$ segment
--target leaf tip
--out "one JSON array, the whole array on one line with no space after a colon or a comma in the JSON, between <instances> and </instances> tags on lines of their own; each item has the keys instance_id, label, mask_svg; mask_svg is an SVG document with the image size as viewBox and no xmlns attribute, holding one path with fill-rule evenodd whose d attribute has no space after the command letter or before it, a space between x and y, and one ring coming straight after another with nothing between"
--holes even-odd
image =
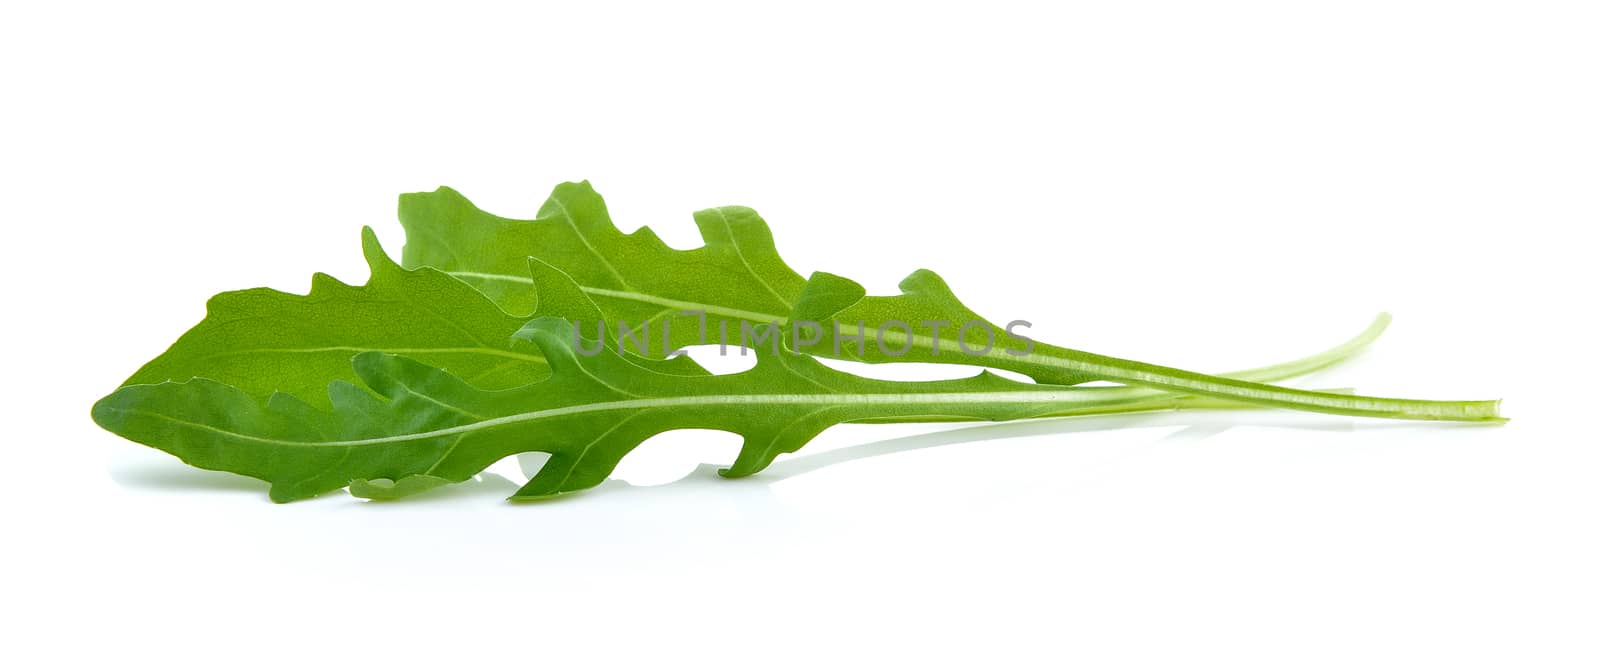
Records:
<instances>
[{"instance_id":1,"label":"leaf tip","mask_svg":"<svg viewBox=\"0 0 1600 666\"><path fill-rule=\"evenodd\" d=\"M696 210L693 214L693 218L705 244L736 243L740 252L756 251L762 254L776 255L773 236L767 223L752 207L729 205Z\"/></svg>"},{"instance_id":2,"label":"leaf tip","mask_svg":"<svg viewBox=\"0 0 1600 666\"><path fill-rule=\"evenodd\" d=\"M103 429L115 433L117 424L120 422L121 410L114 404L120 400L121 388L96 401L90 408L90 418Z\"/></svg>"},{"instance_id":3,"label":"leaf tip","mask_svg":"<svg viewBox=\"0 0 1600 666\"><path fill-rule=\"evenodd\" d=\"M404 193L399 196L397 206L397 217L402 226L408 230L413 229L413 225L429 225L444 220L454 221L465 214L477 211L476 207L461 193L447 186L440 186L430 192L418 192Z\"/></svg>"},{"instance_id":4,"label":"leaf tip","mask_svg":"<svg viewBox=\"0 0 1600 666\"><path fill-rule=\"evenodd\" d=\"M456 201L466 201L466 197L456 190L448 186L440 185L431 191L407 192L399 195L399 204L402 209L415 205L422 205L439 202Z\"/></svg>"},{"instance_id":5,"label":"leaf tip","mask_svg":"<svg viewBox=\"0 0 1600 666\"><path fill-rule=\"evenodd\" d=\"M931 292L943 295L952 295L953 293L944 279L935 272L929 269L922 268L914 271L905 277L898 285L902 292L909 294L924 292Z\"/></svg>"},{"instance_id":6,"label":"leaf tip","mask_svg":"<svg viewBox=\"0 0 1600 666\"><path fill-rule=\"evenodd\" d=\"M791 317L800 320L822 321L829 318L859 301L866 295L866 290L862 285L848 278L819 271L810 276L795 303Z\"/></svg>"},{"instance_id":7,"label":"leaf tip","mask_svg":"<svg viewBox=\"0 0 1600 666\"><path fill-rule=\"evenodd\" d=\"M363 226L361 234L361 239L363 255L374 278L379 271L397 269L400 267L387 254L383 248L374 229L369 226Z\"/></svg>"},{"instance_id":8,"label":"leaf tip","mask_svg":"<svg viewBox=\"0 0 1600 666\"><path fill-rule=\"evenodd\" d=\"M289 484L279 483L272 483L269 488L268 493L268 497L270 501L276 504L286 504L300 499L304 499L306 496L293 490Z\"/></svg>"},{"instance_id":9,"label":"leaf tip","mask_svg":"<svg viewBox=\"0 0 1600 666\"><path fill-rule=\"evenodd\" d=\"M559 201L569 197L575 196L587 198L600 198L599 194L587 179L576 181L567 181L560 183L554 187L547 201Z\"/></svg>"},{"instance_id":10,"label":"leaf tip","mask_svg":"<svg viewBox=\"0 0 1600 666\"><path fill-rule=\"evenodd\" d=\"M421 493L425 491L454 483L451 479L426 474L415 474L405 476L397 480L387 478L355 479L348 485L347 492L354 497L377 501L393 501Z\"/></svg>"}]
</instances>

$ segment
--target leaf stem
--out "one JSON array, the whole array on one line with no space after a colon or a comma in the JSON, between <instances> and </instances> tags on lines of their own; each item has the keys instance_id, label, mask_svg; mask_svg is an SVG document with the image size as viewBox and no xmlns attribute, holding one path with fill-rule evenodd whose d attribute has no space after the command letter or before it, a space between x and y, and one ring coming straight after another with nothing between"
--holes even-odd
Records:
<instances>
[{"instance_id":1,"label":"leaf stem","mask_svg":"<svg viewBox=\"0 0 1600 666\"><path fill-rule=\"evenodd\" d=\"M1401 399L1335 394L1282 387L1256 382L1204 374L1163 366L1040 344L1019 364L1089 374L1109 380L1166 390L1262 405L1333 414L1393 419L1483 422L1504 422L1498 411L1500 401L1442 401Z\"/></svg>"}]
</instances>

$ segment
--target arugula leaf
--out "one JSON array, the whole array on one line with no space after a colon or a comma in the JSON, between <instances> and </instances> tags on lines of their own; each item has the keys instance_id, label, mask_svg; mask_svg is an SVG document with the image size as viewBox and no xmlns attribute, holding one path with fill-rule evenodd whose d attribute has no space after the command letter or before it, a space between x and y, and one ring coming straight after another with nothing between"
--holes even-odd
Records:
<instances>
[{"instance_id":1,"label":"arugula leaf","mask_svg":"<svg viewBox=\"0 0 1600 666\"><path fill-rule=\"evenodd\" d=\"M552 457L514 498L528 499L585 489L601 482L625 454L654 433L683 428L722 429L744 436L744 444L726 476L750 475L835 423L1014 419L1163 409L1274 406L1393 418L1499 421L1495 403L1396 400L1258 384L1308 372L1353 355L1383 332L1387 315L1350 342L1307 359L1216 377L1044 345L998 332L992 345L965 327L946 340L914 328L940 320L990 325L963 306L935 274L920 270L905 282L899 296L873 297L845 278L820 273L804 282L778 258L763 222L748 209L728 208L698 214L707 247L681 252L666 247L646 229L624 236L612 226L597 195L585 186L562 186L538 221L492 220L455 235L416 220L475 218L464 199L427 195L421 200L439 210L412 218L411 237L471 238L469 245L408 244L407 255L492 259L493 271L402 269L385 256L369 228L362 241L373 276L365 286L350 287L318 273L306 297L263 289L221 294L208 303L208 317L93 409L96 422L121 436L167 451L198 467L231 471L268 480L274 501L291 501L346 486L363 498L394 498L465 480L506 455L542 450ZM700 310L716 325L810 320L826 323L820 341L830 343L899 320L905 331L874 331L873 338L917 352L911 359L1006 367L1058 385L1108 378L1131 386L1087 387L1012 382L990 374L942 382L895 382L867 379L827 368L810 356L762 348L754 370L714 377L686 358L653 359L627 354L603 339L598 356L581 353L573 321L637 317L636 321L663 321ZM831 355L873 363L907 359L863 338L853 350L833 349ZM673 347L700 341L697 327L672 333ZM515 250L518 242L546 243L547 254L526 256Z\"/></svg>"},{"instance_id":2,"label":"arugula leaf","mask_svg":"<svg viewBox=\"0 0 1600 666\"><path fill-rule=\"evenodd\" d=\"M714 332L725 326L736 337L742 324L757 326L785 321L806 280L780 259L766 224L752 209L734 206L703 210L693 214L706 245L690 250L672 250L648 227L624 235L612 222L601 198L587 182L558 184L534 221L498 217L480 210L457 192L444 186L434 192L406 194L400 197L399 218L408 235L401 262L408 267L433 266L475 286L512 314L530 314L536 296L522 263L531 255L568 274L601 308L604 321L668 327L673 348L701 343L701 318L683 311L705 312L705 329ZM654 358L664 355L668 350L662 346L638 351Z\"/></svg>"},{"instance_id":3,"label":"arugula leaf","mask_svg":"<svg viewBox=\"0 0 1600 666\"><path fill-rule=\"evenodd\" d=\"M512 220L481 211L452 189L401 196L400 217L408 237L402 261L409 266L431 265L477 286L514 313L525 309L532 284L514 274L517 260L533 255L569 274L598 303L607 321L630 323L670 321L674 346L699 343L702 330L681 320L682 310L705 311L708 329L737 331L775 321L792 323L787 339L798 343L797 322L819 322L821 341L813 346L793 345L806 353L875 363L907 361L977 365L1020 372L1042 383L1068 385L1105 380L1270 406L1337 414L1400 419L1500 422L1497 401L1425 401L1329 394L1278 387L1242 379L1213 376L1042 344L1010 333L966 308L935 273L921 269L901 283L902 295L876 298L848 279L821 272L804 281L778 257L766 224L749 208L729 207L700 211L694 215L707 244L684 252L666 247L648 227L625 236L612 223L600 196L586 182L559 184L535 220ZM665 350L642 349L647 355Z\"/></svg>"},{"instance_id":4,"label":"arugula leaf","mask_svg":"<svg viewBox=\"0 0 1600 666\"><path fill-rule=\"evenodd\" d=\"M575 353L573 326L564 319L543 317L526 324L515 336L539 347L551 373L546 380L496 392L473 387L445 371L402 356L380 352L362 352L353 357L353 371L366 388L339 380L328 384L329 408L325 411L291 395L277 392L265 400L210 378L122 387L97 403L91 412L97 424L118 435L168 452L197 467L233 472L269 481L271 500L283 502L306 498L349 485L359 497L393 498L468 479L502 457L524 452L547 451L551 458L512 499L533 499L590 488L604 480L623 457L647 437L672 429L717 429L743 435L743 446L725 476L744 476L761 470L781 453L795 451L827 427L840 423L881 420L1010 420L1052 414L1221 406L1229 403L1171 395L1108 401L1096 390L1020 383L986 373L966 379L925 382L901 382L867 379L828 368L809 356L758 352L756 367L742 373L716 376L668 375L641 366L607 347L592 357Z\"/></svg>"},{"instance_id":5,"label":"arugula leaf","mask_svg":"<svg viewBox=\"0 0 1600 666\"><path fill-rule=\"evenodd\" d=\"M539 348L512 338L528 318L509 315L475 289L432 268L404 269L387 257L370 227L364 229L361 244L372 275L364 286L350 286L322 273L314 274L309 294L299 295L263 288L221 293L208 300L206 317L161 354L129 377L124 385L149 384L203 377L226 384L259 399L279 391L325 409L328 405L327 386L332 380L356 381L349 359L358 352L379 351L404 354L443 369L482 389L519 387L549 374ZM601 313L566 275L542 262L524 258L521 273L541 285L536 297L530 292L530 308L544 315L593 320ZM685 356L653 364L657 370L681 374L706 374Z\"/></svg>"},{"instance_id":6,"label":"arugula leaf","mask_svg":"<svg viewBox=\"0 0 1600 666\"><path fill-rule=\"evenodd\" d=\"M281 501L308 496L350 483L353 494L374 499L393 499L467 479L482 466L446 467L442 454L425 465L398 466L390 451L412 450L345 447L333 458L325 445L330 432L346 439L411 434L432 424L448 424L464 415L450 391L493 397L509 393L472 388L444 371L394 355L368 351L331 373L322 352L283 354L273 351L247 355L263 367L290 366L295 374L316 382L316 372L328 372L322 393L263 391L261 379L245 371L241 376L252 383L249 390L212 379L154 380L148 385L127 385L95 406L94 419L111 431L175 454L193 465L256 476L274 482L273 497ZM402 271L386 259L369 232L365 235L374 277L365 288L348 287L323 295L327 301L255 289L278 307L255 310L259 319L208 319L158 362L168 371L186 364L197 375L217 374L202 350L206 344L251 343L266 333L314 327L320 339L360 338L360 332L315 319L324 304L361 309L412 300L390 281L417 281L455 291L431 304L455 312L500 312L479 293L433 270ZM1032 416L1069 416L1187 408L1239 408L1237 403L1161 392L1139 387L1058 387L1053 393L1024 400ZM596 305L562 272L532 259L527 269L539 284L537 309L596 316ZM1237 374L1268 380L1287 378L1322 368L1357 353L1381 334L1388 320L1382 316L1362 334L1337 347L1303 359ZM686 358L658 362L629 355L597 369L621 366L612 384L632 388L642 375L671 387L680 377L706 374ZM778 367L810 369L849 385L865 384L884 395L899 391L917 392L917 385L861 379L818 366L807 358L786 363L782 358L757 365L767 371ZM853 419L859 422L885 422L970 420L971 414L883 410L881 414ZM505 347L518 350L543 374L548 366L543 349L527 342L536 327L530 326ZM757 457L743 456L730 474L747 473L764 466L774 453L768 451ZM352 467L350 453L376 455L379 467ZM280 432L301 437L266 446L261 436ZM739 387L765 387L761 375L747 373ZM954 391L990 380L980 378L944 384ZM761 408L750 417L784 418L781 412ZM231 330L227 324L238 321L262 327ZM545 384L541 388L563 394L566 384ZM521 496L541 496L540 486L530 485ZM589 471L591 481L610 472L608 468ZM1022 384L1023 390L1047 391L1051 388ZM233 338L220 339L215 331L232 331ZM596 412L596 419L618 418Z\"/></svg>"}]
</instances>

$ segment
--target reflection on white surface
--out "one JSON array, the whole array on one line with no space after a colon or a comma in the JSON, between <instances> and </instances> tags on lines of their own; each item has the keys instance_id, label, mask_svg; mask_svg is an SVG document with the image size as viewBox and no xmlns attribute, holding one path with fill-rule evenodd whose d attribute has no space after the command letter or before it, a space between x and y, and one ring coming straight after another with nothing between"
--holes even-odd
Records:
<instances>
[{"instance_id":1,"label":"reflection on white surface","mask_svg":"<svg viewBox=\"0 0 1600 666\"><path fill-rule=\"evenodd\" d=\"M1162 439L1197 441L1212 437L1239 425L1332 432L1355 430L1355 419L1311 417L1260 412L1219 413L1209 412L1165 412L1062 418L966 426L857 444L816 452L802 451L782 456L763 472L743 479L726 479L715 473L723 464L703 463L684 476L668 483L640 485L613 477L591 489L526 504L542 504L627 491L648 494L653 500L684 492L697 494L707 487L730 486L746 491L754 487L767 486L832 467L882 456L927 449L1002 440L1143 429L1176 429ZM108 466L111 479L129 490L162 491L244 491L265 494L268 485L263 481L229 473L188 467L175 459L133 461L119 456ZM367 502L376 505L402 505L443 500L466 501L470 498L510 495L548 459L548 453L536 452L514 456L524 478L518 481L488 470L465 482L437 488L402 500ZM1414 423L1365 423L1362 428L1390 426L1417 427ZM650 438L640 448L652 445Z\"/></svg>"}]
</instances>

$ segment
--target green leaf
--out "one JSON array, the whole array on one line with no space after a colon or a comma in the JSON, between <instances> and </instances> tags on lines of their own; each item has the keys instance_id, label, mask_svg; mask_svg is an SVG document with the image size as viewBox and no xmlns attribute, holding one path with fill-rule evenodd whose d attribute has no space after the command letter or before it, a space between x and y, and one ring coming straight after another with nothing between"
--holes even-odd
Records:
<instances>
[{"instance_id":1,"label":"green leaf","mask_svg":"<svg viewBox=\"0 0 1600 666\"><path fill-rule=\"evenodd\" d=\"M482 389L518 387L545 377L549 372L539 348L512 337L528 319L507 314L473 288L432 268L404 269L387 258L370 227L362 231L362 244L372 276L364 286L351 286L318 272L307 296L261 288L221 293L208 301L206 318L183 335L168 350L136 371L123 385L148 384L206 377L258 398L281 392L323 408L328 406L327 385L333 380L356 381L350 358L368 350L404 354L443 369ZM526 293L530 306L545 315L583 319L600 317L597 308L566 275L541 261L521 259L522 275L540 285ZM655 367L661 371L704 375L704 371L682 356Z\"/></svg>"},{"instance_id":2,"label":"green leaf","mask_svg":"<svg viewBox=\"0 0 1600 666\"><path fill-rule=\"evenodd\" d=\"M669 320L674 346L701 343L700 330L677 315L684 310L703 310L712 339L739 340L742 328L779 320L791 322L784 338L807 353L876 363L902 361L963 364L1018 371L1042 383L1066 385L1105 380L1261 405L1339 414L1402 419L1499 422L1498 401L1421 401L1330 394L1282 388L1236 378L1217 377L1038 343L1013 333L1010 324L997 326L965 307L936 273L920 269L902 282L900 296L868 296L858 283L822 272L803 282L778 256L764 222L750 208L726 207L695 213L706 246L684 251L669 249L647 227L627 236L615 228L600 197L586 182L560 184L534 220L515 220L486 214L450 188L402 196L399 215L408 235L403 261L410 266L431 265L479 287L514 313L526 310L530 284L514 272L523 256L534 256L568 273L598 303L606 320L631 325ZM818 322L823 336L819 344L803 346L799 322ZM665 349L638 349L647 356Z\"/></svg>"},{"instance_id":3,"label":"green leaf","mask_svg":"<svg viewBox=\"0 0 1600 666\"><path fill-rule=\"evenodd\" d=\"M754 369L720 377L671 375L650 370L606 347L590 357L576 352L572 324L559 318L538 318L515 334L539 347L552 375L524 387L493 391L474 387L445 371L402 356L379 352L355 354L352 369L365 388L338 380L328 385L326 410L283 392L264 399L211 379L124 386L94 405L93 418L104 428L126 438L166 451L197 467L233 472L269 481L271 499L281 502L307 498L355 483L353 491L367 497L392 498L467 479L503 457L523 452L546 451L551 458L514 498L531 499L585 489L601 483L625 455L649 436L672 429L716 429L743 435L743 445L727 476L757 473L780 454L797 450L821 431L838 423L880 420L1007 420L1051 414L1173 408L1203 401L1169 395L1141 401L1107 401L1097 390L1018 383L986 373L966 379L928 382L896 382L868 379L829 369L807 355L759 353Z\"/></svg>"},{"instance_id":4,"label":"green leaf","mask_svg":"<svg viewBox=\"0 0 1600 666\"><path fill-rule=\"evenodd\" d=\"M683 311L705 312L704 328L713 342L724 325L735 340L744 324L755 326L785 321L806 282L778 256L769 228L753 209L735 206L707 209L693 214L706 245L690 250L672 250L648 227L624 235L612 222L601 197L586 182L558 184L534 220L509 219L485 213L451 188L400 196L399 217L408 235L401 262L408 267L433 266L473 285L513 314L531 313L535 303L533 284L522 267L527 257L536 257L570 276L601 309L604 321L651 326L653 338L659 342L658 328L666 325L674 349L702 342L702 318ZM649 349L629 348L651 358L667 354L666 345L653 344Z\"/></svg>"}]
</instances>

